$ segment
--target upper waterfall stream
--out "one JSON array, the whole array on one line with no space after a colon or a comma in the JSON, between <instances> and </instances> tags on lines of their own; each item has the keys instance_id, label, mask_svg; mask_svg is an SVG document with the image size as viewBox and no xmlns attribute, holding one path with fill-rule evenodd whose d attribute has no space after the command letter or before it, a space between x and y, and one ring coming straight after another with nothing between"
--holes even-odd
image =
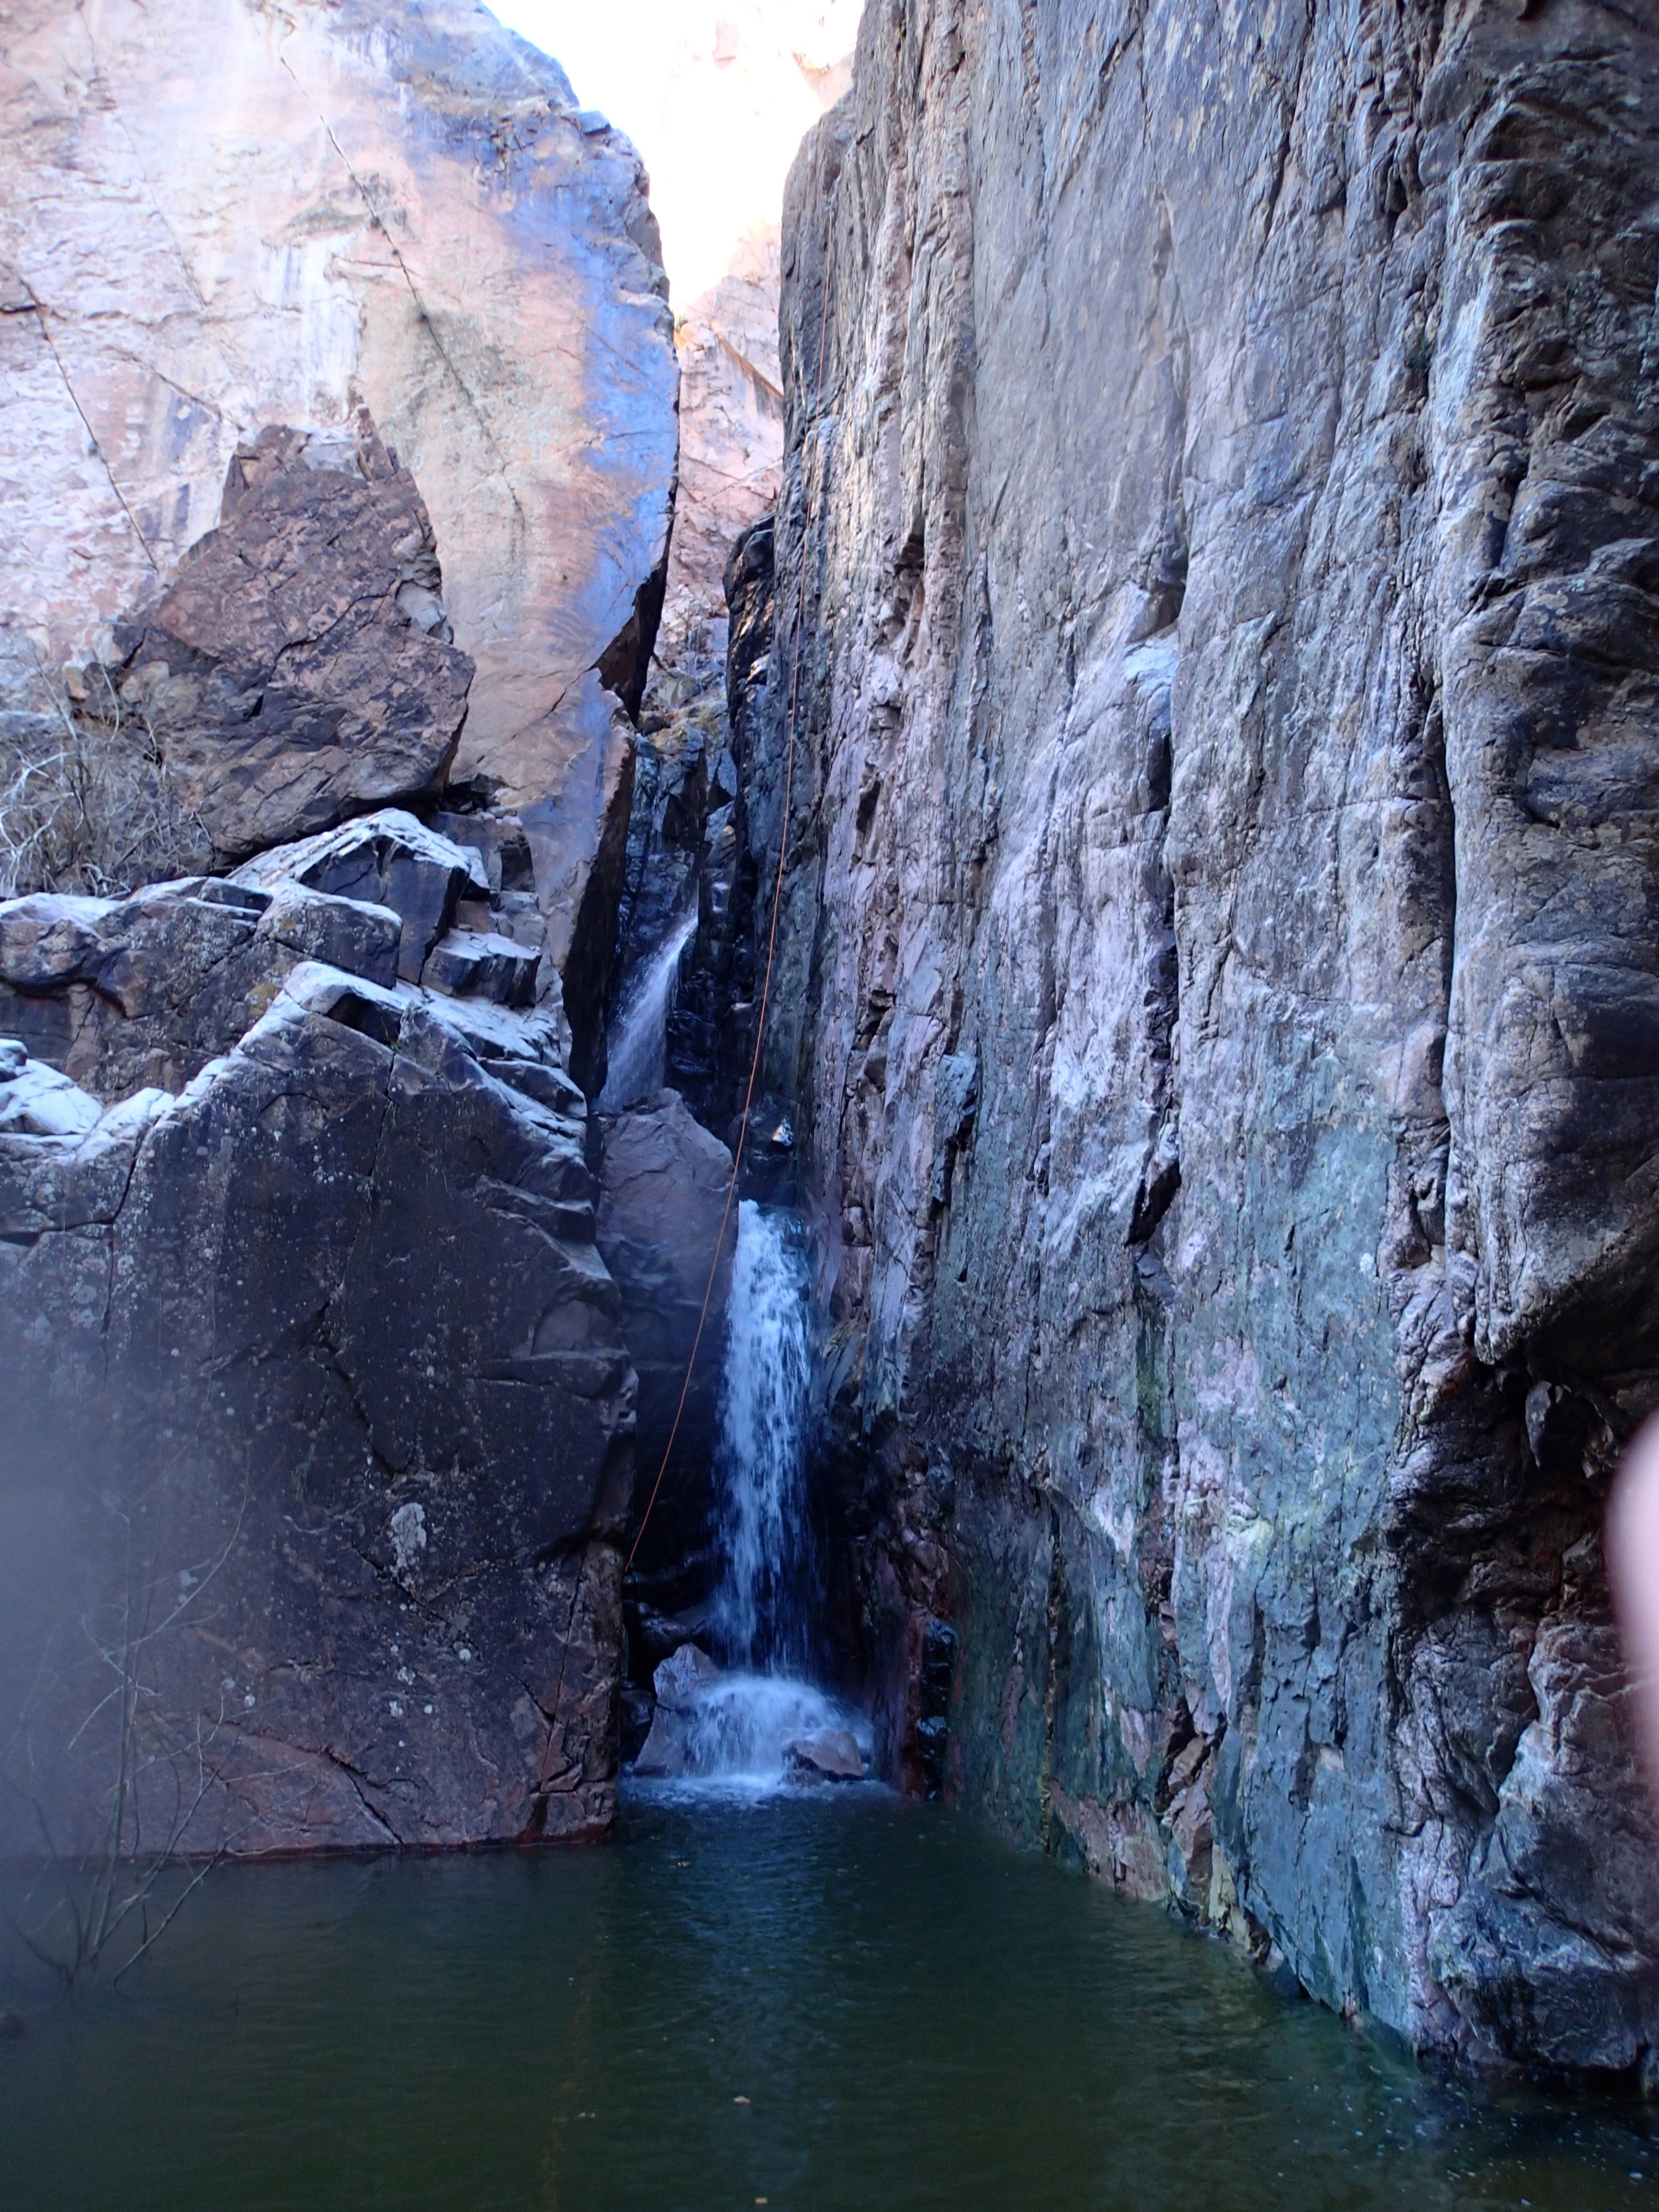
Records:
<instances>
[{"instance_id":1,"label":"upper waterfall stream","mask_svg":"<svg viewBox=\"0 0 1659 2212\"><path fill-rule=\"evenodd\" d=\"M617 1113L660 1089L664 1080L666 1051L666 1025L681 959L697 927L698 908L694 898L630 986L611 1030L606 1080L596 1105L602 1113Z\"/></svg>"}]
</instances>

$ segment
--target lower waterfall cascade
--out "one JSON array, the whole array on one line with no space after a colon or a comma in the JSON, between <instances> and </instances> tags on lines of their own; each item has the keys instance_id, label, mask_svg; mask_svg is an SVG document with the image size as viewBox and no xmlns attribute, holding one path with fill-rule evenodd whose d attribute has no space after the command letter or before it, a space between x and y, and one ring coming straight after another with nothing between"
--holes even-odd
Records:
<instances>
[{"instance_id":1,"label":"lower waterfall cascade","mask_svg":"<svg viewBox=\"0 0 1659 2212\"><path fill-rule=\"evenodd\" d=\"M806 1416L811 1362L809 1271L800 1223L789 1210L744 1200L739 1204L720 1405L715 1540L724 1566L710 1607L710 1627L728 1669L720 1669L697 1648L684 1648L656 1671L659 1717L635 1771L753 1792L775 1788L803 1764L821 1773L825 1746L841 1778L861 1770L869 1751L868 1729L809 1679L813 1647L814 1577L805 1484Z\"/></svg>"},{"instance_id":2,"label":"lower waterfall cascade","mask_svg":"<svg viewBox=\"0 0 1659 2212\"><path fill-rule=\"evenodd\" d=\"M754 1669L803 1668L808 1661L811 1554L805 1492L805 1424L811 1371L807 1269L798 1224L787 1212L744 1200L740 1205L720 1403L719 1542L726 1566L715 1595L715 1619L731 1662Z\"/></svg>"}]
</instances>

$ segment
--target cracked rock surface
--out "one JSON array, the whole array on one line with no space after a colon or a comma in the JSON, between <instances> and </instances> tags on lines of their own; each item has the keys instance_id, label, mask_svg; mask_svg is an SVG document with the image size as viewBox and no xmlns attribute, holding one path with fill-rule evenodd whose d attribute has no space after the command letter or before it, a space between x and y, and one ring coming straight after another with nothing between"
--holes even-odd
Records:
<instances>
[{"instance_id":1,"label":"cracked rock surface","mask_svg":"<svg viewBox=\"0 0 1659 2212\"><path fill-rule=\"evenodd\" d=\"M1620 1442L1659 1396L1655 726L1659 672L1659 38L1648 11L1600 6L1265 5L1225 20L1177 0L962 9L940 0L871 0L850 97L809 139L793 179L783 243L787 458L769 684L744 760L746 819L762 866L780 849L787 700L801 699L769 1084L794 1102L831 1312L824 1467L843 1520L842 1619L866 1646L898 1771L933 1775L1002 1825L1287 1962L1308 1990L1466 2061L1651 2073L1659 2051L1659 1853L1633 1765L1599 1546L1603 1495Z\"/></svg>"},{"instance_id":2,"label":"cracked rock surface","mask_svg":"<svg viewBox=\"0 0 1659 2212\"><path fill-rule=\"evenodd\" d=\"M156 600L115 627L118 666L107 674L107 690L118 697L131 689L153 719L181 804L203 827L222 863L319 830L379 801L417 795L443 783L465 723L474 664L452 645L431 523L410 476L386 451L366 409L357 409L345 431L325 434L269 425L232 456L216 526L191 547L176 575Z\"/></svg>"},{"instance_id":3,"label":"cracked rock surface","mask_svg":"<svg viewBox=\"0 0 1659 2212\"><path fill-rule=\"evenodd\" d=\"M622 1534L632 1487L635 1388L617 1291L598 1251L582 1097L565 1072L559 1019L396 980L405 914L305 888L317 842L263 857L261 886L189 880L119 902L35 897L0 908L0 1026L22 1034L0 1048L0 1335L6 1346L5 1433L0 1440L0 1677L23 1692L0 1772L0 1850L92 1849L125 1758L131 1771L128 1845L202 1853L475 1843L603 1832L613 1811ZM477 858L393 813L360 825L371 853L404 822L452 893ZM421 871L392 867L386 894L422 914Z\"/></svg>"}]
</instances>

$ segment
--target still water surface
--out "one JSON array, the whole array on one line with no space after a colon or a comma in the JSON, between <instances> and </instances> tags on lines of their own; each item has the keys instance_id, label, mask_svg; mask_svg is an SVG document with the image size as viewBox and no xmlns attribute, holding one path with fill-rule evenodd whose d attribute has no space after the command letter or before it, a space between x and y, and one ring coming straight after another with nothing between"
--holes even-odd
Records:
<instances>
[{"instance_id":1,"label":"still water surface","mask_svg":"<svg viewBox=\"0 0 1659 2212\"><path fill-rule=\"evenodd\" d=\"M1230 1954L1031 1856L1012 1852L954 1815L866 1790L738 1804L634 1796L616 1848L569 1854L238 1868L213 1877L121 1994L86 1993L33 2017L27 2040L0 2045L0 2206L115 2212L1297 2212L1531 2206L1538 2212L1612 2212L1659 2204L1659 2137L1638 2112L1439 2091L1391 2051L1310 2005L1283 2002Z\"/></svg>"}]
</instances>

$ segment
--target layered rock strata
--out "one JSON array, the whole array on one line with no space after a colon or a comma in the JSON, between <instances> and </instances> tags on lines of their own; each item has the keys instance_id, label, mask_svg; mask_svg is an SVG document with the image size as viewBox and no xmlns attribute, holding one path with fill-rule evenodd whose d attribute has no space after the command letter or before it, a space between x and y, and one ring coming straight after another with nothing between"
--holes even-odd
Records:
<instances>
[{"instance_id":1,"label":"layered rock strata","mask_svg":"<svg viewBox=\"0 0 1659 2212\"><path fill-rule=\"evenodd\" d=\"M0 1849L76 1855L103 1846L197 1854L503 1841L602 1832L613 1804L622 1535L632 1492L635 1382L617 1288L598 1249L582 1096L565 1073L558 1018L432 986L432 969L459 936L431 912L471 880L476 858L395 813L353 826L358 852L392 854L374 903L313 888L314 848L264 854L256 882L184 881L119 902L39 896L0 908L0 1029L23 1031L0 1062L0 1323L7 1346L6 1424L0 1444L0 1679L18 1705L0 1772ZM411 932L436 934L422 981L398 979Z\"/></svg>"},{"instance_id":2,"label":"layered rock strata","mask_svg":"<svg viewBox=\"0 0 1659 2212\"><path fill-rule=\"evenodd\" d=\"M1465 2061L1629 2071L1659 2066L1659 1856L1635 1769L1598 1545L1605 1483L1620 1441L1657 1397L1653 752L1659 619L1658 36L1637 13L1566 0L1531 7L1267 7L1225 28L1184 4L964 9L942 0L871 0L852 94L803 152L787 208L782 364L789 429L770 701L745 783L759 845L789 860L768 1079L798 1101L831 1316L829 1455L846 1526L844 1616L870 1649L900 1771L932 1760L966 1802L1288 1963L1307 1989ZM787 696L799 682L793 811L781 821Z\"/></svg>"}]
</instances>

